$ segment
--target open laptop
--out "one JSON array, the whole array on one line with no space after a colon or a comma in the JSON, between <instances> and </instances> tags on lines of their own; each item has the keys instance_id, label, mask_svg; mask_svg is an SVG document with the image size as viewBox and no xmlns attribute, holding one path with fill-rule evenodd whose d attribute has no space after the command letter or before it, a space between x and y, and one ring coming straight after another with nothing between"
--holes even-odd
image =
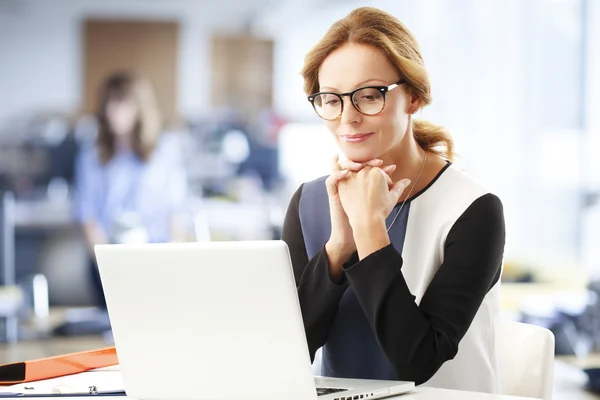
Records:
<instances>
[{"instance_id":1,"label":"open laptop","mask_svg":"<svg viewBox=\"0 0 600 400\"><path fill-rule=\"evenodd\" d=\"M375 399L407 392L414 388L413 382L338 379L313 376L288 248L283 241L238 241L170 244L120 245L98 245L95 250L127 396L143 400L253 399L304 400L313 399L344 400Z\"/></svg>"}]
</instances>

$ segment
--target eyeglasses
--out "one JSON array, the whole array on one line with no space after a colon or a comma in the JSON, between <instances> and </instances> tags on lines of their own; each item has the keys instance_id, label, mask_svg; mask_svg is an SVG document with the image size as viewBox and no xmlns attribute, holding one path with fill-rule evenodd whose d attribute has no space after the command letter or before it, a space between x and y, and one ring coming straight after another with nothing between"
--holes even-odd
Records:
<instances>
[{"instance_id":1,"label":"eyeglasses","mask_svg":"<svg viewBox=\"0 0 600 400\"><path fill-rule=\"evenodd\" d=\"M315 93L307 97L308 100L312 105L316 113L323 119L328 121L337 119L342 115L344 103L342 98L346 96L350 97L351 102L356 110L365 115L371 116L379 114L384 109L386 100L386 94L406 82L403 79L393 84L388 86L370 86L359 88L351 92L344 93L324 92Z\"/></svg>"}]
</instances>

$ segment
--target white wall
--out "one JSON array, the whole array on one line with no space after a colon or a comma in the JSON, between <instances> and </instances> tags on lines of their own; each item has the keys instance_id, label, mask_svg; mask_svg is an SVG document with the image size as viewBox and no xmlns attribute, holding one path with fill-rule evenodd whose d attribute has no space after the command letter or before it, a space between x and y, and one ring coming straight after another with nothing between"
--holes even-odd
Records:
<instances>
[{"instance_id":1,"label":"white wall","mask_svg":"<svg viewBox=\"0 0 600 400\"><path fill-rule=\"evenodd\" d=\"M186 115L195 115L209 105L209 34L215 31L224 32L238 29L244 22L245 14L263 0L255 0L251 2L224 0L217 2L205 0L172 0L168 1L148 0L10 0L0 4L0 127L8 118L40 110L72 111L77 109L82 99L82 21L88 17L108 17L129 19L180 20L179 78L178 97L180 111Z\"/></svg>"},{"instance_id":2,"label":"white wall","mask_svg":"<svg viewBox=\"0 0 600 400\"><path fill-rule=\"evenodd\" d=\"M77 33L78 29L74 9L67 7L53 7L50 1L40 8L34 7L33 3L25 1L14 12L0 13L0 124L5 119L16 114L40 108L61 110L75 108L79 98L79 83L81 79L78 64L79 54Z\"/></svg>"},{"instance_id":3,"label":"white wall","mask_svg":"<svg viewBox=\"0 0 600 400\"><path fill-rule=\"evenodd\" d=\"M600 99L600 1L588 0L587 20L588 38L586 45L587 52L585 73L587 77L586 96L585 130L586 137L585 146L587 151L586 155L584 171L585 186L588 191L598 193L600 189L600 158L597 154L600 148ZM583 212L581 217L583 221L583 261L585 266L594 278L600 279L600 245L600 204L596 204Z\"/></svg>"},{"instance_id":4,"label":"white wall","mask_svg":"<svg viewBox=\"0 0 600 400\"><path fill-rule=\"evenodd\" d=\"M600 107L600 2L593 0L587 0L587 14L586 27L587 31L586 56L586 65L585 72L587 75L588 83L586 86L586 127L590 132L594 132L600 136L600 114L598 111Z\"/></svg>"}]
</instances>

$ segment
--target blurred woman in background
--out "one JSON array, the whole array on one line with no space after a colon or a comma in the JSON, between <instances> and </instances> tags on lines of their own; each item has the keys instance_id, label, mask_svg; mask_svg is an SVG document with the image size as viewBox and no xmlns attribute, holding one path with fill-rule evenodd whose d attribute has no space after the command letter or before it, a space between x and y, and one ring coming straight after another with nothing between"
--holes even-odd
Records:
<instances>
[{"instance_id":1,"label":"blurred woman in background","mask_svg":"<svg viewBox=\"0 0 600 400\"><path fill-rule=\"evenodd\" d=\"M149 83L126 72L110 75L102 87L97 118L99 127L95 145L81 150L76 165L77 204L78 218L83 227L85 238L93 260L93 247L98 244L113 243L134 243L178 241L184 239L184 230L178 214L186 198L187 180L178 142L173 134L162 134L160 116L153 90ZM95 262L91 262L91 270L99 307L105 307L103 292Z\"/></svg>"}]
</instances>

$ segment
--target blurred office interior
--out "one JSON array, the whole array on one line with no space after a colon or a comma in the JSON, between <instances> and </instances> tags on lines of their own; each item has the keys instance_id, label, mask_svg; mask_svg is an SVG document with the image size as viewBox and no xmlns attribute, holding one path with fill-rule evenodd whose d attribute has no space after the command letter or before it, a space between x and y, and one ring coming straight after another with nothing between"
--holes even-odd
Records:
<instances>
[{"instance_id":1,"label":"blurred office interior","mask_svg":"<svg viewBox=\"0 0 600 400\"><path fill-rule=\"evenodd\" d=\"M433 103L417 116L448 127L457 144L457 163L499 195L505 207L507 230L502 308L504 317L547 326L555 332L557 357L578 370L600 365L600 301L600 159L596 155L600 139L600 2L596 0L426 0L319 1L313 0L0 0L0 223L0 314L1 362L108 344L111 339L105 330L91 328L91 332L56 328L95 312L87 269L87 250L74 208L77 152L94 142L99 127L95 115L101 82L112 72L127 70L143 76L153 85L165 130L176 138L182 153L188 187L187 198L180 211L185 221L185 241L278 239L289 198L302 182L328 174L330 161L336 149L323 123L315 114L303 93L300 72L304 56L333 22L361 4L379 7L397 16L417 37L432 81Z\"/></svg>"}]
</instances>

